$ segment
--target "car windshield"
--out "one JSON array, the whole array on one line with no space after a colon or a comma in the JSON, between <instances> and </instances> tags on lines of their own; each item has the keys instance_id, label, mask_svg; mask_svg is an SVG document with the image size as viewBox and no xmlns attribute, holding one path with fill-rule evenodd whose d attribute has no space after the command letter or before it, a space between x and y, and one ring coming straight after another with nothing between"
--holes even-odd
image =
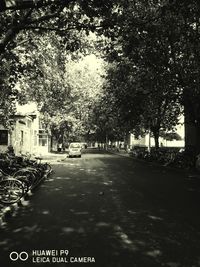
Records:
<instances>
[{"instance_id":1,"label":"car windshield","mask_svg":"<svg viewBox=\"0 0 200 267\"><path fill-rule=\"evenodd\" d=\"M81 148L81 144L77 143L72 143L71 145L70 143L70 148Z\"/></svg>"}]
</instances>

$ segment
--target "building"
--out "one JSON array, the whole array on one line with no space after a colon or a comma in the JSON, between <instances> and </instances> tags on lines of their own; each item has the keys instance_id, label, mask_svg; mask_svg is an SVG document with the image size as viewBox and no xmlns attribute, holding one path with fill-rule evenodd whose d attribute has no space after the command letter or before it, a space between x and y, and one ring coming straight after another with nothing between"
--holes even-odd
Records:
<instances>
[{"instance_id":1,"label":"building","mask_svg":"<svg viewBox=\"0 0 200 267\"><path fill-rule=\"evenodd\" d=\"M0 125L0 152L6 152L8 145L13 146L16 155L29 153L37 155L41 154L47 154L50 150L50 139L51 139L49 134L46 130L40 114L37 108L36 104L32 103L23 106L17 105L17 111L15 115L11 117L12 123L12 129L10 130L6 129L3 125Z\"/></svg>"}]
</instances>

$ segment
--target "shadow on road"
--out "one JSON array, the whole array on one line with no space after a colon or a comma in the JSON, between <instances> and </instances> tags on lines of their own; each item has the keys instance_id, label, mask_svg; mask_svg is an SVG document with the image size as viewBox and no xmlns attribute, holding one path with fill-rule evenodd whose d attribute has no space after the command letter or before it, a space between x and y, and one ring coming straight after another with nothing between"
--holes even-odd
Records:
<instances>
[{"instance_id":1,"label":"shadow on road","mask_svg":"<svg viewBox=\"0 0 200 267\"><path fill-rule=\"evenodd\" d=\"M70 249L70 256L86 256L95 257L96 262L93 266L106 267L158 267L162 266L175 267L188 267L200 265L199 249L200 245L200 235L194 228L183 222L176 220L166 208L152 202L138 187L133 187L128 179L124 177L124 172L132 180L136 174L137 166L133 164L131 170L124 159L120 159L109 155L109 159L96 158L70 159L63 163L56 163L54 167L55 173L39 188L30 201L20 208L20 216L13 217L1 232L0 248L4 255L3 262L7 261L10 251L26 251L31 255L32 249ZM57 266L67 266L61 263ZM29 260L28 266L32 266ZM38 267L44 264L37 264Z\"/></svg>"}]
</instances>

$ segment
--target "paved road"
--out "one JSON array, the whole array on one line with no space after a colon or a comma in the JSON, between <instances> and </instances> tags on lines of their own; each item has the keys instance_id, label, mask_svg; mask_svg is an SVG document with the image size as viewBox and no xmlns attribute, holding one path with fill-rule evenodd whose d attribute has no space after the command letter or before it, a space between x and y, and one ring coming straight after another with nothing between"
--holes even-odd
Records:
<instances>
[{"instance_id":1,"label":"paved road","mask_svg":"<svg viewBox=\"0 0 200 267\"><path fill-rule=\"evenodd\" d=\"M23 205L9 221L0 234L0 266L10 267L15 266L57 266L61 267L67 266L124 267L195 267L200 266L200 217L199 208L200 198L198 190L190 187L186 182L184 174L138 162L132 159L110 154L92 152L94 153L84 154L81 159L77 158L67 159L63 161L51 160L55 173L45 181ZM10 261L9 254L13 251L19 252L23 251L27 252L29 257L27 261ZM36 257L33 253L41 253L41 250L57 250L52 252L59 254L49 258L45 255ZM69 250L69 255L64 258L64 254L60 255L60 250ZM46 260L52 261L53 257L56 263L40 262ZM83 263L76 263L79 259ZM17 255L12 253L13 258ZM93 261L86 263L82 261ZM25 252L22 257L26 257Z\"/></svg>"}]
</instances>

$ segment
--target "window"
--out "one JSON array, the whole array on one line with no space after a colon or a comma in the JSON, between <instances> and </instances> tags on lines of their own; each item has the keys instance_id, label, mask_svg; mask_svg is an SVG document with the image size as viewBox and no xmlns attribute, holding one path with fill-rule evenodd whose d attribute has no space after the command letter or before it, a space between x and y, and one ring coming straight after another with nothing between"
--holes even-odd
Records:
<instances>
[{"instance_id":1,"label":"window","mask_svg":"<svg viewBox=\"0 0 200 267\"><path fill-rule=\"evenodd\" d=\"M80 143L71 143L69 147L72 148L81 148L82 147Z\"/></svg>"},{"instance_id":2,"label":"window","mask_svg":"<svg viewBox=\"0 0 200 267\"><path fill-rule=\"evenodd\" d=\"M23 145L24 141L24 133L21 129L20 142L20 144Z\"/></svg>"},{"instance_id":3,"label":"window","mask_svg":"<svg viewBox=\"0 0 200 267\"><path fill-rule=\"evenodd\" d=\"M6 130L0 130L0 145L8 145L8 131Z\"/></svg>"},{"instance_id":4,"label":"window","mask_svg":"<svg viewBox=\"0 0 200 267\"><path fill-rule=\"evenodd\" d=\"M48 136L45 130L39 130L39 146L47 146L48 142Z\"/></svg>"}]
</instances>

